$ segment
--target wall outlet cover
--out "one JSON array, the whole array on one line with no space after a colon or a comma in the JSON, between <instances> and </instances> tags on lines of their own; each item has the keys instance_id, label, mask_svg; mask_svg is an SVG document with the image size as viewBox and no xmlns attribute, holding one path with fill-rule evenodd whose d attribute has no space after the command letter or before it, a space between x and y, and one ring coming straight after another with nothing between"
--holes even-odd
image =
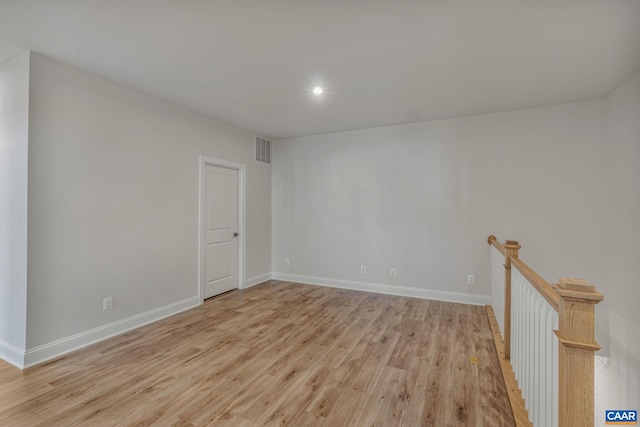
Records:
<instances>
[{"instance_id":1,"label":"wall outlet cover","mask_svg":"<svg viewBox=\"0 0 640 427\"><path fill-rule=\"evenodd\" d=\"M113 309L113 297L107 297L103 299L103 311L105 311Z\"/></svg>"}]
</instances>

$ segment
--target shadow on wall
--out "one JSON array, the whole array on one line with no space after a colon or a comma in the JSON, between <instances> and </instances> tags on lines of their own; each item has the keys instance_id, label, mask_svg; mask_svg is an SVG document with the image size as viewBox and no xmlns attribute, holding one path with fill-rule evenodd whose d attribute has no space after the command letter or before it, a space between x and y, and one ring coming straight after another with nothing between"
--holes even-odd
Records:
<instances>
[{"instance_id":1,"label":"shadow on wall","mask_svg":"<svg viewBox=\"0 0 640 427\"><path fill-rule=\"evenodd\" d=\"M594 409L595 425L604 425L605 410L625 409L640 410L640 359L630 351L639 346L640 326L635 324L614 310L602 310L596 314L596 322L602 328L606 327L608 332L597 338L599 343L604 348L596 354L595 371L595 405Z\"/></svg>"},{"instance_id":2,"label":"shadow on wall","mask_svg":"<svg viewBox=\"0 0 640 427\"><path fill-rule=\"evenodd\" d=\"M491 246L486 245L483 251L479 263L475 267L475 283L476 283L473 287L481 289L487 289L490 296L492 294L491 259Z\"/></svg>"}]
</instances>

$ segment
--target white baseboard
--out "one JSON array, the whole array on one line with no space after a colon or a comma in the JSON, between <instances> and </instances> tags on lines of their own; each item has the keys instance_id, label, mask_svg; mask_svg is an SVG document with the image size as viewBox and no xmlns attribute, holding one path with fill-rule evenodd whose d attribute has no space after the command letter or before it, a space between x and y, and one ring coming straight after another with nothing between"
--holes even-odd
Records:
<instances>
[{"instance_id":1,"label":"white baseboard","mask_svg":"<svg viewBox=\"0 0 640 427\"><path fill-rule=\"evenodd\" d=\"M271 277L276 280L280 280L331 287L385 294L435 300L449 302L462 303L476 305L488 305L492 302L490 296L471 294L467 294L436 290L408 287L386 285L344 280L333 279L318 277L274 272Z\"/></svg>"},{"instance_id":2,"label":"white baseboard","mask_svg":"<svg viewBox=\"0 0 640 427\"><path fill-rule=\"evenodd\" d=\"M1 359L21 369L24 369L24 357L25 351L14 346L1 340L0 341L0 359Z\"/></svg>"},{"instance_id":3,"label":"white baseboard","mask_svg":"<svg viewBox=\"0 0 640 427\"><path fill-rule=\"evenodd\" d=\"M139 327L162 319L201 304L199 297L195 296L177 302L68 337L24 351L0 340L0 358L21 369L27 368L44 362L81 348ZM259 275L249 278L245 282L244 289L271 279L288 281L308 284L386 294L477 305L489 305L491 301L489 296L407 287L387 285L284 273L274 272Z\"/></svg>"},{"instance_id":4,"label":"white baseboard","mask_svg":"<svg viewBox=\"0 0 640 427\"><path fill-rule=\"evenodd\" d=\"M23 366L7 361L22 369L28 368L89 345L170 316L197 306L201 303L199 297L195 296L133 316L68 337L53 342L29 349L21 357L24 361Z\"/></svg>"},{"instance_id":5,"label":"white baseboard","mask_svg":"<svg viewBox=\"0 0 640 427\"><path fill-rule=\"evenodd\" d=\"M244 286L245 289L254 286L263 282L271 279L272 275L270 272L259 275L255 276L254 276L250 278L246 279Z\"/></svg>"}]
</instances>

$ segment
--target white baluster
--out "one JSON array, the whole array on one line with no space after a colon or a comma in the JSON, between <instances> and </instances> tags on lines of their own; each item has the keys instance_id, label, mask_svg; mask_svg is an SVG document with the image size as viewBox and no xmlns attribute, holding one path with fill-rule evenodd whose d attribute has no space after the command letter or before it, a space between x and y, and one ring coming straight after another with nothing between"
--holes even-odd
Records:
<instances>
[{"instance_id":1,"label":"white baluster","mask_svg":"<svg viewBox=\"0 0 640 427\"><path fill-rule=\"evenodd\" d=\"M549 426L557 426L558 372L557 360L558 355L557 342L553 330L557 328L558 316L555 310L516 268L512 268L512 349L511 360L515 375L521 389L530 418L534 425Z\"/></svg>"}]
</instances>

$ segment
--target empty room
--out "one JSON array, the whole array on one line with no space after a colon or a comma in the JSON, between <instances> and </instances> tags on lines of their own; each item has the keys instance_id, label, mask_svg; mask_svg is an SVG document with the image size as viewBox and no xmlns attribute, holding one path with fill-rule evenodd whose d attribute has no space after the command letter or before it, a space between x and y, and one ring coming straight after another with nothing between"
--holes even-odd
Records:
<instances>
[{"instance_id":1,"label":"empty room","mask_svg":"<svg viewBox=\"0 0 640 427\"><path fill-rule=\"evenodd\" d=\"M346 0L342 1L86 1L0 0L0 426L577 426L636 425L640 401L640 282L636 266L640 258L640 4L639 0L481 1Z\"/></svg>"}]
</instances>

